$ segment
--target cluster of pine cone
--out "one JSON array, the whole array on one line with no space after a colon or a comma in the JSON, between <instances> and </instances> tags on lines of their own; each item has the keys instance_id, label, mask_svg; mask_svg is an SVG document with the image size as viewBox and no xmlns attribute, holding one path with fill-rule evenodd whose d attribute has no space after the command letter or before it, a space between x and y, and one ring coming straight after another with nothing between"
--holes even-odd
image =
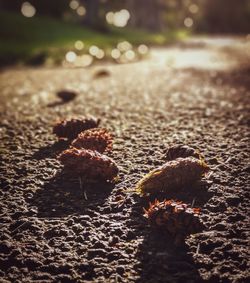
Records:
<instances>
[{"instance_id":1,"label":"cluster of pine cone","mask_svg":"<svg viewBox=\"0 0 250 283\"><path fill-rule=\"evenodd\" d=\"M100 120L92 117L86 118L65 120L61 121L54 126L53 131L59 138L66 138L72 142L70 148L62 152L58 158L66 170L73 174L87 179L112 181L118 175L118 168L115 162L103 153L112 151L113 138L110 132L106 129L102 128L98 128ZM165 155L167 162L161 166L151 171L138 182L136 190L142 195L146 195L161 192L168 192L179 189L192 184L200 180L209 169L204 160L204 157L196 150L188 146L178 145L169 148ZM204 227L199 217L200 209L191 207L183 202L171 200L165 200L161 202L156 199L153 204L150 203L148 210L145 210L145 217L147 217L150 225L163 229L173 237L175 245L181 245L187 235L198 232Z\"/></svg>"},{"instance_id":2,"label":"cluster of pine cone","mask_svg":"<svg viewBox=\"0 0 250 283\"><path fill-rule=\"evenodd\" d=\"M71 174L83 177L86 179L111 181L118 175L118 168L115 162L109 157L103 154L104 151L112 151L113 138L110 132L103 128L97 128L101 120L92 117L90 118L83 118L64 120L56 124L53 129L53 133L55 134L60 138L66 138L69 140L75 139L71 144L70 148L61 153L58 158L63 165L65 170L69 171Z\"/></svg>"},{"instance_id":3,"label":"cluster of pine cone","mask_svg":"<svg viewBox=\"0 0 250 283\"><path fill-rule=\"evenodd\" d=\"M183 146L180 145L171 147L167 151L166 156L167 162L161 166L151 171L140 180L137 185L137 191L142 195L147 195L159 192L164 192L166 193L178 190L199 181L209 169L204 160L204 157L196 150L188 146ZM153 204L150 203L148 210L145 210L145 217L148 218L149 224L155 227L161 228L174 238L175 245L179 245L183 244L185 237L190 234L198 232L204 227L199 217L200 209L190 207L189 205L179 201L165 200L161 202L157 198Z\"/></svg>"}]
</instances>

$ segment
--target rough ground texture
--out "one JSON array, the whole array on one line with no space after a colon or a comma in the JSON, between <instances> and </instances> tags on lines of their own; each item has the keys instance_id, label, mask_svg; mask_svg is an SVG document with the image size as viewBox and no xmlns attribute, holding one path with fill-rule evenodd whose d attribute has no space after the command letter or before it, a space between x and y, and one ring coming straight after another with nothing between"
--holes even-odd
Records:
<instances>
[{"instance_id":1,"label":"rough ground texture","mask_svg":"<svg viewBox=\"0 0 250 283\"><path fill-rule=\"evenodd\" d=\"M0 282L7 282L172 282L249 282L249 233L249 220L247 213L249 206L249 111L250 87L249 44L245 39L214 39L200 40L196 39L168 49L152 50L152 57L145 61L134 64L104 67L110 70L110 76L95 78L96 67L85 69L14 69L2 71L0 75L1 93L1 117L0 121L1 147L0 179L1 183L0 232ZM164 156L167 146L184 143L201 150L212 170L203 185L185 188L178 192L156 196L178 199L190 203L195 200L195 205L202 208L202 218L207 227L203 232L187 237L185 247L175 248L171 239L151 229L144 218L142 207L148 207L148 199L142 199L130 190L141 177L151 169L164 163ZM52 134L52 125L58 118L89 114L102 118L101 125L113 131L116 137L112 156L120 167L120 180L114 185L100 184L86 185L88 200L84 200L78 181L62 173L62 168L56 158L57 154L69 145L58 141ZM77 98L67 103L59 103L56 92L65 89L78 91Z\"/></svg>"}]
</instances>

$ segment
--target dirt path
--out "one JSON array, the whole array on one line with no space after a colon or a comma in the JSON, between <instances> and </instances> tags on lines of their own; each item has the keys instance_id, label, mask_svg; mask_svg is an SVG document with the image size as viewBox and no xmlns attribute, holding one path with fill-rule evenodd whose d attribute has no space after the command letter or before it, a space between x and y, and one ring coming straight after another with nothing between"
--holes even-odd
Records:
<instances>
[{"instance_id":1,"label":"dirt path","mask_svg":"<svg viewBox=\"0 0 250 283\"><path fill-rule=\"evenodd\" d=\"M0 179L1 212L0 245L0 282L109 282L172 282L246 282L249 277L249 220L247 213L249 206L249 127L250 72L249 57L250 43L243 39L196 38L170 48L152 50L151 58L142 62L127 65L105 66L110 72L110 76L97 79L93 77L98 67L86 69L16 69L3 71L0 75L1 140ZM133 187L142 175L154 167L164 163L164 153L168 145L186 143L201 150L213 172L206 186L199 188L189 188L170 196L190 203L195 199L196 206L202 207L202 218L207 227L206 231L188 237L184 248L174 248L171 240L152 232L142 215L142 207L148 205L147 200L140 199L136 194L126 192L127 188ZM55 120L63 116L92 114L102 119L102 125L113 131L116 137L112 156L120 166L120 182L113 187L100 185L94 188L88 188L88 201L83 200L77 180L67 178L59 174L61 167L55 157L64 148L64 144L56 145L51 129ZM62 89L72 89L80 93L75 100L64 104L57 103L56 92ZM126 200L118 207L116 201L121 196Z\"/></svg>"}]
</instances>

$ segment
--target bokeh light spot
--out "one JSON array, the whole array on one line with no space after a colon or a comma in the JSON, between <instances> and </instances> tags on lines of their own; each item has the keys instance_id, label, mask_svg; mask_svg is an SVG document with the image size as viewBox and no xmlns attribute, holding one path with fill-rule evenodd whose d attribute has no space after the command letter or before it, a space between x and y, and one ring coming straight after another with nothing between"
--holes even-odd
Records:
<instances>
[{"instance_id":1,"label":"bokeh light spot","mask_svg":"<svg viewBox=\"0 0 250 283\"><path fill-rule=\"evenodd\" d=\"M65 58L67 62L73 63L76 59L76 57L77 57L75 52L71 51L70 51L66 53Z\"/></svg>"},{"instance_id":2,"label":"bokeh light spot","mask_svg":"<svg viewBox=\"0 0 250 283\"><path fill-rule=\"evenodd\" d=\"M75 45L74 45L77 50L82 50L84 47L84 43L81 41L79 40L75 42Z\"/></svg>"},{"instance_id":3,"label":"bokeh light spot","mask_svg":"<svg viewBox=\"0 0 250 283\"><path fill-rule=\"evenodd\" d=\"M187 28L189 28L193 26L193 19L189 17L187 17L186 19L185 17L184 24Z\"/></svg>"},{"instance_id":4,"label":"bokeh light spot","mask_svg":"<svg viewBox=\"0 0 250 283\"><path fill-rule=\"evenodd\" d=\"M138 46L138 52L143 55L144 55L148 53L148 47L146 45L142 44Z\"/></svg>"},{"instance_id":5,"label":"bokeh light spot","mask_svg":"<svg viewBox=\"0 0 250 283\"><path fill-rule=\"evenodd\" d=\"M106 15L106 20L108 24L113 24L114 20L114 13L112 12L108 12Z\"/></svg>"},{"instance_id":6,"label":"bokeh light spot","mask_svg":"<svg viewBox=\"0 0 250 283\"><path fill-rule=\"evenodd\" d=\"M79 16L84 16L86 14L86 10L85 7L81 6L79 6L76 11Z\"/></svg>"},{"instance_id":7,"label":"bokeh light spot","mask_svg":"<svg viewBox=\"0 0 250 283\"><path fill-rule=\"evenodd\" d=\"M199 10L199 9L198 5L194 4L191 4L189 7L189 11L194 14L196 14Z\"/></svg>"},{"instance_id":8,"label":"bokeh light spot","mask_svg":"<svg viewBox=\"0 0 250 283\"><path fill-rule=\"evenodd\" d=\"M99 49L96 55L96 58L99 59L103 59L105 55L105 52L101 49Z\"/></svg>"},{"instance_id":9,"label":"bokeh light spot","mask_svg":"<svg viewBox=\"0 0 250 283\"><path fill-rule=\"evenodd\" d=\"M73 1L70 1L69 5L71 9L76 10L79 6L79 2L75 0L71 0Z\"/></svg>"},{"instance_id":10,"label":"bokeh light spot","mask_svg":"<svg viewBox=\"0 0 250 283\"><path fill-rule=\"evenodd\" d=\"M77 59L76 66L82 67L86 67L92 64L93 60L93 57L92 56L88 54L84 54L84 55L78 57Z\"/></svg>"},{"instance_id":11,"label":"bokeh light spot","mask_svg":"<svg viewBox=\"0 0 250 283\"><path fill-rule=\"evenodd\" d=\"M125 57L128 59L126 60L133 61L135 58L135 52L132 50L128 50L127 52L126 50Z\"/></svg>"},{"instance_id":12,"label":"bokeh light spot","mask_svg":"<svg viewBox=\"0 0 250 283\"><path fill-rule=\"evenodd\" d=\"M99 50L99 48L97 46L93 45L89 48L89 52L92 56L96 56L98 54Z\"/></svg>"},{"instance_id":13,"label":"bokeh light spot","mask_svg":"<svg viewBox=\"0 0 250 283\"><path fill-rule=\"evenodd\" d=\"M120 50L115 48L115 50L114 48L111 52L111 57L114 59L118 59L121 55L121 54Z\"/></svg>"},{"instance_id":14,"label":"bokeh light spot","mask_svg":"<svg viewBox=\"0 0 250 283\"><path fill-rule=\"evenodd\" d=\"M130 18L130 14L128 10L124 9L123 9L119 11L114 13L115 12L108 12L106 15L106 20L108 24L111 24L117 27L125 27L127 25L128 21Z\"/></svg>"},{"instance_id":15,"label":"bokeh light spot","mask_svg":"<svg viewBox=\"0 0 250 283\"><path fill-rule=\"evenodd\" d=\"M22 12L23 16L28 17L32 17L36 14L36 10L35 7L28 2L24 2L21 7L21 14Z\"/></svg>"},{"instance_id":16,"label":"bokeh light spot","mask_svg":"<svg viewBox=\"0 0 250 283\"><path fill-rule=\"evenodd\" d=\"M115 13L114 16L114 20L113 24L118 27L124 27L126 26L128 21L130 17L130 15L128 11L124 9L120 11Z\"/></svg>"},{"instance_id":17,"label":"bokeh light spot","mask_svg":"<svg viewBox=\"0 0 250 283\"><path fill-rule=\"evenodd\" d=\"M117 48L121 51L124 52L131 49L132 47L132 45L127 41L122 41L124 42L120 42L117 44Z\"/></svg>"}]
</instances>

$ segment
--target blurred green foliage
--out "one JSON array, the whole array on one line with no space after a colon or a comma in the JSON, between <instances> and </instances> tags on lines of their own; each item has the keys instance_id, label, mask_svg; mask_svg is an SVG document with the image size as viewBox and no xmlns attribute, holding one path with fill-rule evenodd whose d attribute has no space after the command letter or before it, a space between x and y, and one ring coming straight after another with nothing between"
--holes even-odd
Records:
<instances>
[{"instance_id":1,"label":"blurred green foliage","mask_svg":"<svg viewBox=\"0 0 250 283\"><path fill-rule=\"evenodd\" d=\"M159 45L164 44L184 36L186 33L180 30L166 33L152 33L145 31L126 28L121 29L113 28L107 33L101 33L85 27L70 23L65 23L55 19L43 17L26 18L21 15L7 12L0 12L0 37L1 41L0 50L0 64L5 65L20 62L34 64L42 64L48 57L55 63L60 63L68 50L73 50L77 53L74 49L74 45L75 41L80 40L84 41L86 51L93 44L108 51L115 47L119 41L127 40L134 45L138 45L142 43L153 45Z\"/></svg>"},{"instance_id":2,"label":"blurred green foliage","mask_svg":"<svg viewBox=\"0 0 250 283\"><path fill-rule=\"evenodd\" d=\"M79 16L76 9L70 8L71 0L27 0L36 8L36 14L31 19L21 15L21 7L25 0L0 0L0 64L4 65L19 62L38 64L44 63L49 58L55 63L60 62L68 50L73 50L75 41L80 40L84 42L86 51L93 44L108 51L116 46L119 41L127 40L134 45L144 44L163 44L177 39L184 34L183 31L205 33L249 33L250 9L250 0L123 0L80 0L74 1L85 10L86 14ZM110 12L116 12L122 9L128 9L130 17L128 24L125 28L116 28L106 22L106 14Z\"/></svg>"}]
</instances>

